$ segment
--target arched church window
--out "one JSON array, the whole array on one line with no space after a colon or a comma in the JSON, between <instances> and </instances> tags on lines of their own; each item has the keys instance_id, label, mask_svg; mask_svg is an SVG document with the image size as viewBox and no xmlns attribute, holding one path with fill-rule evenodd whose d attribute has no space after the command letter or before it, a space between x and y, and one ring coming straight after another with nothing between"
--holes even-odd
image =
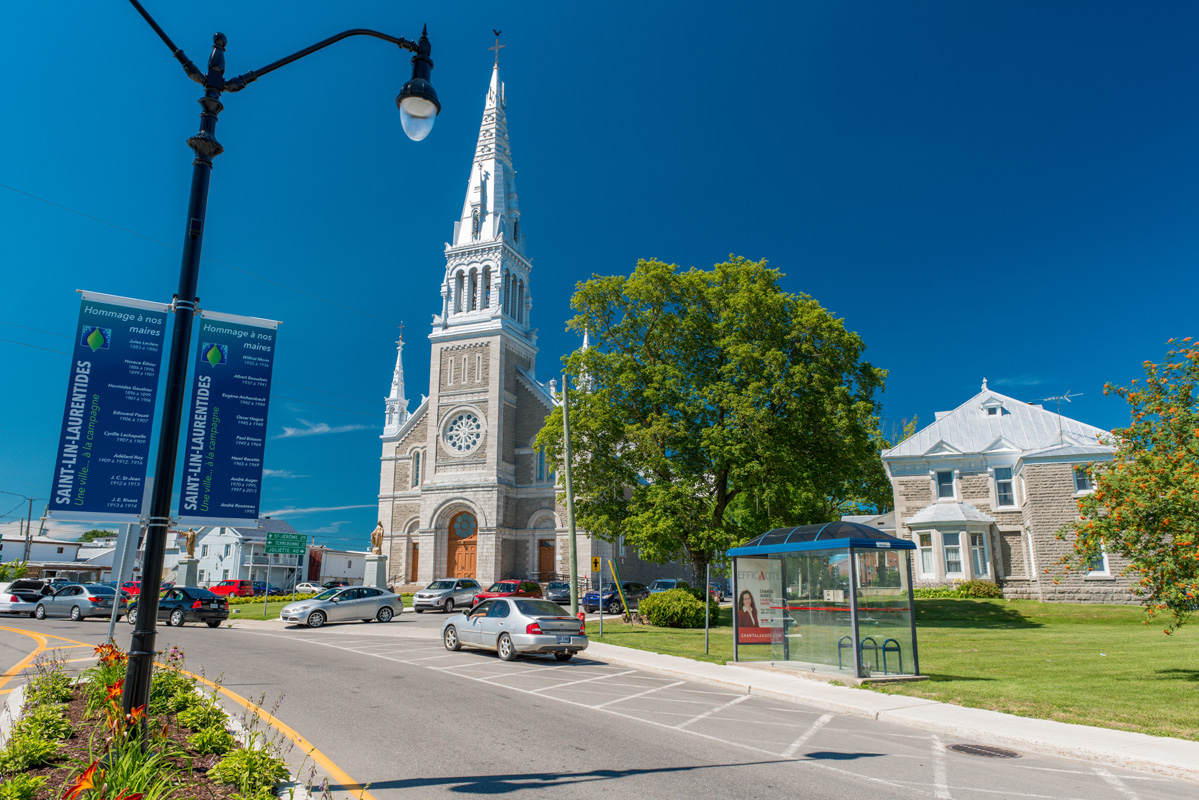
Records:
<instances>
[{"instance_id":1,"label":"arched church window","mask_svg":"<svg viewBox=\"0 0 1199 800\"><path fill-rule=\"evenodd\" d=\"M517 306L515 315L517 322L524 323L524 303L525 291L524 282L520 281L518 286L517 301Z\"/></svg>"},{"instance_id":2,"label":"arched church window","mask_svg":"<svg viewBox=\"0 0 1199 800\"><path fill-rule=\"evenodd\" d=\"M469 274L469 295L467 299L468 310L473 311L477 309L478 274L476 270L472 268Z\"/></svg>"},{"instance_id":3,"label":"arched church window","mask_svg":"<svg viewBox=\"0 0 1199 800\"><path fill-rule=\"evenodd\" d=\"M477 521L474 515L468 511L463 511L453 517L450 523L449 530L451 537L458 539L472 538L477 532Z\"/></svg>"},{"instance_id":4,"label":"arched church window","mask_svg":"<svg viewBox=\"0 0 1199 800\"><path fill-rule=\"evenodd\" d=\"M490 267L485 267L483 271L482 302L482 308L486 309L491 307L491 271Z\"/></svg>"},{"instance_id":5,"label":"arched church window","mask_svg":"<svg viewBox=\"0 0 1199 800\"><path fill-rule=\"evenodd\" d=\"M463 309L462 299L464 288L464 276L462 272L458 272L456 277L454 297L454 303L453 307L455 312L461 312Z\"/></svg>"},{"instance_id":6,"label":"arched church window","mask_svg":"<svg viewBox=\"0 0 1199 800\"><path fill-rule=\"evenodd\" d=\"M421 451L415 451L412 456L412 466L411 487L417 487L421 485Z\"/></svg>"},{"instance_id":7,"label":"arched church window","mask_svg":"<svg viewBox=\"0 0 1199 800\"><path fill-rule=\"evenodd\" d=\"M519 241L520 235L520 222L518 218L513 224L513 238L514 242Z\"/></svg>"}]
</instances>

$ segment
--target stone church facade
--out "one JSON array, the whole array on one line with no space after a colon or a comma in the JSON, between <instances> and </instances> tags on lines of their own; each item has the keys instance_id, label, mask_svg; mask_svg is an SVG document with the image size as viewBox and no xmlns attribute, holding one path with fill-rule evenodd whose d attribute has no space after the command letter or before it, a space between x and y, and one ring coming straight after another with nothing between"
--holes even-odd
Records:
<instances>
[{"instance_id":1,"label":"stone church facade","mask_svg":"<svg viewBox=\"0 0 1199 800\"><path fill-rule=\"evenodd\" d=\"M531 322L530 262L527 257L507 129L505 91L496 67L492 73L465 200L447 249L440 310L432 322L430 394L410 415L405 395L400 340L382 437L379 518L385 529L384 551L389 557L389 579L396 585L422 583L444 576L473 577L485 583L505 577L531 577L542 580L567 572L566 517L556 501L555 475L531 444L556 402L552 391L533 377L538 349ZM579 536L580 572L586 575L587 539Z\"/></svg>"}]
</instances>

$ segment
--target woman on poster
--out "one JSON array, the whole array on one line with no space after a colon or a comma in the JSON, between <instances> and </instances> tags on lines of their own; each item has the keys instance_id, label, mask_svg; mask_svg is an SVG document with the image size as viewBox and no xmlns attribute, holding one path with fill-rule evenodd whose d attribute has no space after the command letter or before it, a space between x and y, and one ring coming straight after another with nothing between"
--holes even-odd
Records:
<instances>
[{"instance_id":1,"label":"woman on poster","mask_svg":"<svg viewBox=\"0 0 1199 800\"><path fill-rule=\"evenodd\" d=\"M756 628L760 627L756 605L752 593L748 590L743 590L739 595L737 614L737 624L739 628Z\"/></svg>"}]
</instances>

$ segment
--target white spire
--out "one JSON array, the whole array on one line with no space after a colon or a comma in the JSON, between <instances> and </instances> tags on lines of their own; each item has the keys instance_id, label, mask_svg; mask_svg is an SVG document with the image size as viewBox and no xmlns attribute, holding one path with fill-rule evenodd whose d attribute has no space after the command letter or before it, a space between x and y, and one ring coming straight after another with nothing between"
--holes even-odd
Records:
<instances>
[{"instance_id":1,"label":"white spire","mask_svg":"<svg viewBox=\"0 0 1199 800\"><path fill-rule=\"evenodd\" d=\"M519 230L519 211L507 128L505 88L498 76L498 64L493 67L466 195L460 218L455 227L453 246L461 246L479 242L492 242L504 237L523 254L523 236Z\"/></svg>"},{"instance_id":2,"label":"white spire","mask_svg":"<svg viewBox=\"0 0 1199 800\"><path fill-rule=\"evenodd\" d=\"M393 373L390 395L385 399L385 419L384 436L394 435L407 420L409 415L408 408L408 401L405 395L402 361L402 354L403 342L401 325L401 333L397 341L397 358Z\"/></svg>"}]
</instances>

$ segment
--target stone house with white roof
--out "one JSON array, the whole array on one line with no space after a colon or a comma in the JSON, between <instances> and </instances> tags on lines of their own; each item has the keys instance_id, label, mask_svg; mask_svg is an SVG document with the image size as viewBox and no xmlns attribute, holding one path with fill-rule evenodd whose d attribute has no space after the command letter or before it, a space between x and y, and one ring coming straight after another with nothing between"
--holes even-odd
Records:
<instances>
[{"instance_id":1,"label":"stone house with white roof","mask_svg":"<svg viewBox=\"0 0 1199 800\"><path fill-rule=\"evenodd\" d=\"M1092 562L1089 570L1064 574L1061 557L1072 553L1072 542L1055 537L1064 525L1078 519L1077 498L1093 490L1081 467L1094 461L1111 461L1115 450L1104 442L1107 431L1063 416L1053 411L991 391L984 381L980 392L952 411L936 413L934 422L881 455L894 489L896 535L916 542L915 577L918 584L937 585L972 579L995 581L1002 587L1005 597L1078 602L1135 602L1122 558L1106 554Z\"/></svg>"}]
</instances>

